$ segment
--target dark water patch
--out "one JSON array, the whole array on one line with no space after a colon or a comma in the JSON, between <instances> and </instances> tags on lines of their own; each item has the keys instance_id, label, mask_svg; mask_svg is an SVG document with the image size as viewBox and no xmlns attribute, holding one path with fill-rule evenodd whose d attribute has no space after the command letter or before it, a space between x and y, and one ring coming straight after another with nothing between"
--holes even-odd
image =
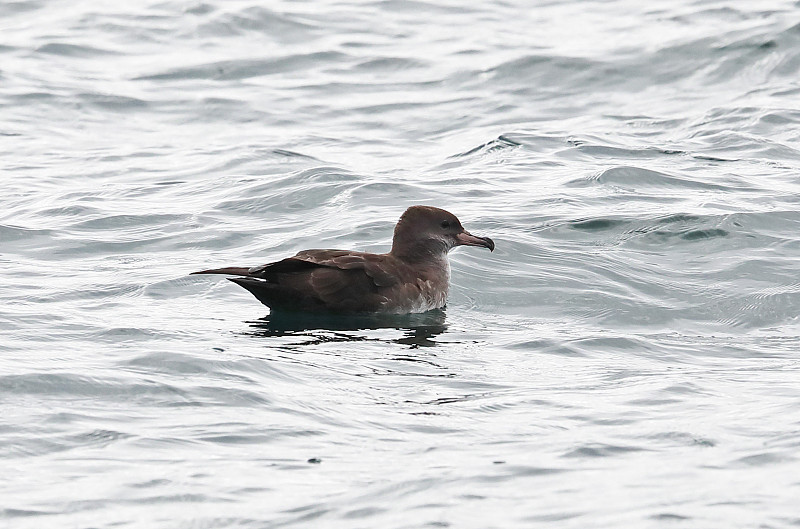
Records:
<instances>
[{"instance_id":1,"label":"dark water patch","mask_svg":"<svg viewBox=\"0 0 800 529\"><path fill-rule=\"evenodd\" d=\"M61 101L61 96L53 92L41 91L24 91L8 96L9 101L21 103L30 102L54 102Z\"/></svg>"},{"instance_id":2,"label":"dark water patch","mask_svg":"<svg viewBox=\"0 0 800 529\"><path fill-rule=\"evenodd\" d=\"M540 353L569 357L586 357L587 355L576 347L570 344L547 339L534 339L514 343L508 347L513 349L530 350Z\"/></svg>"},{"instance_id":3,"label":"dark water patch","mask_svg":"<svg viewBox=\"0 0 800 529\"><path fill-rule=\"evenodd\" d=\"M756 467L781 464L788 462L793 462L797 460L797 458L791 455L785 453L769 452L762 452L764 453L754 454L736 459L733 463L735 466Z\"/></svg>"},{"instance_id":4,"label":"dark water patch","mask_svg":"<svg viewBox=\"0 0 800 529\"><path fill-rule=\"evenodd\" d=\"M547 514L541 514L525 517L524 520L531 522L544 522L548 524L556 523L581 517L586 515L586 511L573 511L571 512L562 512Z\"/></svg>"},{"instance_id":5,"label":"dark water patch","mask_svg":"<svg viewBox=\"0 0 800 529\"><path fill-rule=\"evenodd\" d=\"M44 516L53 515L57 513L55 511L35 510L28 509L0 508L0 518L23 518L37 516Z\"/></svg>"},{"instance_id":6,"label":"dark water patch","mask_svg":"<svg viewBox=\"0 0 800 529\"><path fill-rule=\"evenodd\" d=\"M290 178L287 186L280 180L274 181L267 184L245 187L237 194L244 197L221 202L217 205L217 209L224 214L241 213L252 215L276 214L280 213L300 215L312 205L331 204L359 187L359 184L351 182L350 178L341 178L337 175L328 175L331 181L322 185L317 182L313 182L314 176L300 176L296 178ZM306 215L305 222L310 222Z\"/></svg>"},{"instance_id":7,"label":"dark water patch","mask_svg":"<svg viewBox=\"0 0 800 529\"><path fill-rule=\"evenodd\" d=\"M185 180L167 180L169 181L165 181L155 182L154 185L159 186L179 186L183 185L187 183Z\"/></svg>"},{"instance_id":8,"label":"dark water patch","mask_svg":"<svg viewBox=\"0 0 800 529\"><path fill-rule=\"evenodd\" d=\"M671 513L660 513L649 516L649 518L656 521L663 522L681 522L693 519L689 516L687 516Z\"/></svg>"},{"instance_id":9,"label":"dark water patch","mask_svg":"<svg viewBox=\"0 0 800 529\"><path fill-rule=\"evenodd\" d=\"M587 356L594 356L604 351L610 352L631 351L640 351L648 349L650 347L647 342L636 336L604 336L589 336L568 341L570 346L585 352ZM619 377L619 373L608 377L613 380Z\"/></svg>"},{"instance_id":10,"label":"dark water patch","mask_svg":"<svg viewBox=\"0 0 800 529\"><path fill-rule=\"evenodd\" d=\"M49 292L35 298L37 302L44 303L67 302L85 300L92 303L88 310L98 309L102 310L105 306L118 301L122 298L139 296L143 285L133 283L111 284L94 284L90 286L82 285L59 291L54 289ZM140 330L124 327L104 329L103 333L107 336L121 337L123 335L133 334L141 338L147 335Z\"/></svg>"},{"instance_id":11,"label":"dark water patch","mask_svg":"<svg viewBox=\"0 0 800 529\"><path fill-rule=\"evenodd\" d=\"M93 46L54 42L37 47L35 51L39 53L49 54L70 57L93 57L107 55L120 55L119 53L111 50L98 48Z\"/></svg>"},{"instance_id":12,"label":"dark water patch","mask_svg":"<svg viewBox=\"0 0 800 529\"><path fill-rule=\"evenodd\" d=\"M551 476L567 472L569 472L569 469L554 467L545 467L528 465L512 464L507 464L500 466L495 466L494 469L498 472L492 474L474 475L471 479L480 483L498 483L516 479L523 477L530 477Z\"/></svg>"},{"instance_id":13,"label":"dark water patch","mask_svg":"<svg viewBox=\"0 0 800 529\"><path fill-rule=\"evenodd\" d=\"M76 96L86 105L107 110L120 112L129 111L135 111L140 112L150 104L148 102L138 98L127 96L111 94L95 93L81 93Z\"/></svg>"},{"instance_id":14,"label":"dark water patch","mask_svg":"<svg viewBox=\"0 0 800 529\"><path fill-rule=\"evenodd\" d=\"M191 218L186 214L166 214L144 213L142 214L110 214L100 217L81 221L72 225L69 227L71 232L110 232L131 229L138 231L146 227L158 227L173 223L186 223Z\"/></svg>"},{"instance_id":15,"label":"dark water patch","mask_svg":"<svg viewBox=\"0 0 800 529\"><path fill-rule=\"evenodd\" d=\"M44 217L98 217L100 214L100 209L93 207L74 204L72 205L65 205L39 210L39 214Z\"/></svg>"},{"instance_id":16,"label":"dark water patch","mask_svg":"<svg viewBox=\"0 0 800 529\"><path fill-rule=\"evenodd\" d=\"M436 187L436 183L423 184L425 183L400 183L392 181L381 181L379 180L360 184L353 189L351 200L359 200L371 197L380 196L391 197L400 204L408 203L412 201L417 202L422 202L421 196L431 196L423 190L427 187Z\"/></svg>"},{"instance_id":17,"label":"dark water patch","mask_svg":"<svg viewBox=\"0 0 800 529\"><path fill-rule=\"evenodd\" d=\"M339 64L349 59L348 55L338 52L317 52L286 58L256 59L241 59L202 64L193 67L179 68L172 69L164 72L136 77L132 80L165 81L202 80L228 81L233 80L241 80L264 76L269 76L307 70L311 68L324 68Z\"/></svg>"},{"instance_id":18,"label":"dark water patch","mask_svg":"<svg viewBox=\"0 0 800 529\"><path fill-rule=\"evenodd\" d=\"M522 87L522 92L541 97L539 90L544 88L551 89L559 87L566 93L575 93L578 86L589 84L598 89L617 84L621 78L622 72L616 65L581 57L574 57L539 55L527 55L527 56L510 60L489 69L484 72L494 83L501 83L505 87Z\"/></svg>"},{"instance_id":19,"label":"dark water patch","mask_svg":"<svg viewBox=\"0 0 800 529\"><path fill-rule=\"evenodd\" d=\"M484 394L469 394L465 395L461 395L452 397L441 397L421 404L438 406L472 401L485 398L488 395Z\"/></svg>"},{"instance_id":20,"label":"dark water patch","mask_svg":"<svg viewBox=\"0 0 800 529\"><path fill-rule=\"evenodd\" d=\"M428 65L424 62L419 60L402 57L382 57L378 58L373 58L356 64L354 68L370 72L386 72L410 70L423 68Z\"/></svg>"},{"instance_id":21,"label":"dark water patch","mask_svg":"<svg viewBox=\"0 0 800 529\"><path fill-rule=\"evenodd\" d=\"M379 515L383 513L388 512L388 508L367 507L349 510L343 513L342 517L346 519L362 519L371 517Z\"/></svg>"},{"instance_id":22,"label":"dark water patch","mask_svg":"<svg viewBox=\"0 0 800 529\"><path fill-rule=\"evenodd\" d=\"M569 235L570 231L565 231L564 227L582 234L586 238L578 239L593 241L596 245L611 246L622 245L633 246L643 243L648 244L664 244L679 239L690 242L730 237L744 231L740 221L737 216L697 216L681 214L675 214L662 217L639 218L633 217L626 218L612 217L571 220L560 226L553 226L544 230L546 235L556 236L559 240L563 238L574 242L576 235Z\"/></svg>"},{"instance_id":23,"label":"dark water patch","mask_svg":"<svg viewBox=\"0 0 800 529\"><path fill-rule=\"evenodd\" d=\"M721 133L732 133L731 126L736 125L741 125L749 121L761 112L761 108L749 106L728 106L724 107L715 107L709 110L700 118L690 125L690 138L701 137L715 136ZM736 136L721 136L725 138L731 138Z\"/></svg>"},{"instance_id":24,"label":"dark water patch","mask_svg":"<svg viewBox=\"0 0 800 529\"><path fill-rule=\"evenodd\" d=\"M613 457L638 452L647 451L647 449L639 447L602 444L588 444L571 450L561 455L561 457L568 458L592 458Z\"/></svg>"},{"instance_id":25,"label":"dark water patch","mask_svg":"<svg viewBox=\"0 0 800 529\"><path fill-rule=\"evenodd\" d=\"M667 393L679 394L680 395L690 395L709 394L709 392L695 384L689 383L684 383L676 384L662 388L660 391Z\"/></svg>"},{"instance_id":26,"label":"dark water patch","mask_svg":"<svg viewBox=\"0 0 800 529\"><path fill-rule=\"evenodd\" d=\"M353 106L350 111L355 114L376 115L387 114L394 112L401 112L408 113L418 111L424 111L424 109L439 105L442 102L394 102L390 103L373 104L362 106Z\"/></svg>"},{"instance_id":27,"label":"dark water patch","mask_svg":"<svg viewBox=\"0 0 800 529\"><path fill-rule=\"evenodd\" d=\"M557 156L568 159L587 160L595 161L606 159L610 159L617 162L639 160L659 160L665 157L682 156L686 154L683 150L651 146L639 146L633 145L629 146L619 145L619 146L603 144L596 139L591 140L571 138L566 141L574 148L561 150ZM629 170L642 171L642 178L646 179L656 177L655 182L665 173L629 166L624 166L610 169L613 176L614 169Z\"/></svg>"},{"instance_id":28,"label":"dark water patch","mask_svg":"<svg viewBox=\"0 0 800 529\"><path fill-rule=\"evenodd\" d=\"M717 442L711 439L686 432L674 431L669 431L645 436L645 438L650 440L667 442L671 445L677 444L681 446L687 446L712 447L716 446Z\"/></svg>"},{"instance_id":29,"label":"dark water patch","mask_svg":"<svg viewBox=\"0 0 800 529\"><path fill-rule=\"evenodd\" d=\"M768 72L776 72L775 61L775 56L786 57L785 52L779 49L782 45L781 41L785 40L783 35L757 34L759 35L748 35L722 45L712 45L709 49L709 56L714 53L719 58L713 65L704 72L703 80L707 84L726 83L746 75L756 75Z\"/></svg>"},{"instance_id":30,"label":"dark water patch","mask_svg":"<svg viewBox=\"0 0 800 529\"><path fill-rule=\"evenodd\" d=\"M265 147L256 144L252 144L237 149L227 147L214 154L210 164L204 167L202 174L212 174L225 175L225 179L221 182L212 182L209 188L218 190L245 191L241 188L252 186L258 182L270 184L281 179L291 180L291 176L300 170L298 166L303 167L318 160L306 155L294 156L287 156L286 152L295 152L287 149ZM343 176L348 174L347 169L337 168L332 168L331 173ZM248 176L231 176L231 173L238 175L243 174ZM248 113L250 109L242 109ZM252 193L258 193L256 188ZM323 174L328 172L323 170Z\"/></svg>"},{"instance_id":31,"label":"dark water patch","mask_svg":"<svg viewBox=\"0 0 800 529\"><path fill-rule=\"evenodd\" d=\"M488 187L490 185L485 178L462 176L444 176L434 181L435 184L457 192L458 189L462 189L466 192L475 190L475 189ZM481 222L482 226L485 226L488 230L492 225L489 223Z\"/></svg>"},{"instance_id":32,"label":"dark water patch","mask_svg":"<svg viewBox=\"0 0 800 529\"><path fill-rule=\"evenodd\" d=\"M629 72L634 71L647 72L646 76L633 76L622 83L625 87L627 93L634 93L638 90L644 90L657 85L671 85L696 78L696 84L703 85L706 77L698 75L698 72L706 72L708 68L716 66L720 59L712 51L719 43L717 38L703 36L699 38L677 40L665 46L660 46L652 51L638 53L615 63L621 72Z\"/></svg>"},{"instance_id":33,"label":"dark water patch","mask_svg":"<svg viewBox=\"0 0 800 529\"><path fill-rule=\"evenodd\" d=\"M606 219L591 219L571 221L569 224L571 228L579 230L592 231L600 231L618 227L621 226L630 224L630 221L626 220L604 218Z\"/></svg>"},{"instance_id":34,"label":"dark water patch","mask_svg":"<svg viewBox=\"0 0 800 529\"><path fill-rule=\"evenodd\" d=\"M678 404L684 401L679 399L663 398L642 398L640 399L633 399L626 402L626 404L635 407L650 407L654 406L659 407L665 406L667 407L674 404Z\"/></svg>"},{"instance_id":35,"label":"dark water patch","mask_svg":"<svg viewBox=\"0 0 800 529\"><path fill-rule=\"evenodd\" d=\"M123 503L151 505L166 504L185 504L196 503L200 504L219 503L231 503L235 501L234 499L226 498L214 495L183 493L171 494L129 499Z\"/></svg>"},{"instance_id":36,"label":"dark water patch","mask_svg":"<svg viewBox=\"0 0 800 529\"><path fill-rule=\"evenodd\" d=\"M697 154L692 155L692 157L698 160L704 161L725 163L738 162L742 160L734 158L726 158L717 156Z\"/></svg>"},{"instance_id":37,"label":"dark water patch","mask_svg":"<svg viewBox=\"0 0 800 529\"><path fill-rule=\"evenodd\" d=\"M758 116L763 112L757 109L721 108L711 112L701 121L691 127L696 130L694 138L704 145L694 150L694 157L731 162L747 159L750 163L781 160L795 162L800 160L800 150L780 139L761 136L752 133L759 131Z\"/></svg>"},{"instance_id":38,"label":"dark water patch","mask_svg":"<svg viewBox=\"0 0 800 529\"><path fill-rule=\"evenodd\" d=\"M162 436L164 437L152 437L143 435L129 441L132 446L150 449L178 449L184 447L190 447L197 444L197 441L184 437ZM182 406L169 406L167 407L188 408L199 408L199 406L193 406L189 403ZM187 412L192 412L192 409L188 409Z\"/></svg>"},{"instance_id":39,"label":"dark water patch","mask_svg":"<svg viewBox=\"0 0 800 529\"><path fill-rule=\"evenodd\" d=\"M758 122L758 126L754 130L762 134L767 134L773 131L775 127L796 126L800 123L800 111L789 109L780 109L759 113Z\"/></svg>"},{"instance_id":40,"label":"dark water patch","mask_svg":"<svg viewBox=\"0 0 800 529\"><path fill-rule=\"evenodd\" d=\"M359 182L363 179L358 175L341 168L332 166L318 166L293 173L286 177L286 182L297 181L319 184L326 183Z\"/></svg>"},{"instance_id":41,"label":"dark water patch","mask_svg":"<svg viewBox=\"0 0 800 529\"><path fill-rule=\"evenodd\" d=\"M696 215L680 213L675 214L671 214L657 219L657 223L661 224L688 223L700 221L704 218L702 216Z\"/></svg>"},{"instance_id":42,"label":"dark water patch","mask_svg":"<svg viewBox=\"0 0 800 529\"><path fill-rule=\"evenodd\" d=\"M0 377L0 393L8 396L33 395L44 397L70 398L73 403L85 400L101 399L106 402L116 402L120 401L135 402L145 405L156 405L174 407L219 405L236 407L268 404L269 400L255 392L232 387L201 386L192 388L182 384L181 386L137 378L125 378L105 376L95 377L65 373L34 374L7 375Z\"/></svg>"},{"instance_id":43,"label":"dark water patch","mask_svg":"<svg viewBox=\"0 0 800 529\"><path fill-rule=\"evenodd\" d=\"M500 135L497 139L478 147L478 149L485 146L490 147L494 147L494 142L498 142L497 146L503 149L517 147L521 147L528 151L536 153L558 151L570 145L568 138L565 136L557 134L550 134L543 132L528 132L524 131L511 131Z\"/></svg>"},{"instance_id":44,"label":"dark water patch","mask_svg":"<svg viewBox=\"0 0 800 529\"><path fill-rule=\"evenodd\" d=\"M161 352L146 354L125 360L118 364L119 368L132 372L155 374L166 374L180 376L200 377L206 380L225 381L239 385L257 387L259 382L255 378L287 381L292 383L299 382L296 378L288 374L277 364L265 363L257 359L246 359L223 357L217 359L215 354L209 353L205 356L194 355L194 356L169 352ZM215 351L219 353L224 351Z\"/></svg>"},{"instance_id":45,"label":"dark water patch","mask_svg":"<svg viewBox=\"0 0 800 529\"><path fill-rule=\"evenodd\" d=\"M17 1L9 1L0 3L0 14L7 16L11 16L22 13L38 10L44 7L44 2L33 0L19 0Z\"/></svg>"},{"instance_id":46,"label":"dark water patch","mask_svg":"<svg viewBox=\"0 0 800 529\"><path fill-rule=\"evenodd\" d=\"M205 15L214 12L216 8L212 3L200 1L192 5L185 8L184 11L185 13L193 15Z\"/></svg>"},{"instance_id":47,"label":"dark water patch","mask_svg":"<svg viewBox=\"0 0 800 529\"><path fill-rule=\"evenodd\" d=\"M290 150L286 149L273 149L272 152L276 155L288 158L297 158L310 161L319 161L318 159L310 155L305 154ZM319 168L316 169L319 170ZM324 173L327 174L327 172Z\"/></svg>"},{"instance_id":48,"label":"dark water patch","mask_svg":"<svg viewBox=\"0 0 800 529\"><path fill-rule=\"evenodd\" d=\"M57 244L53 244L40 249L39 257L46 260L62 260L66 258L73 258L104 255L108 256L125 255L153 251L171 246L171 235L162 233L152 234L142 230L134 234L116 234L112 232L97 232L97 237L64 237L59 239Z\"/></svg>"},{"instance_id":49,"label":"dark water patch","mask_svg":"<svg viewBox=\"0 0 800 529\"><path fill-rule=\"evenodd\" d=\"M38 237L51 237L55 234L54 230L46 229L35 229L18 226L0 224L0 241L7 243L11 241L24 241L33 242L33 238Z\"/></svg>"},{"instance_id":50,"label":"dark water patch","mask_svg":"<svg viewBox=\"0 0 800 529\"><path fill-rule=\"evenodd\" d=\"M453 11L450 6L436 2L416 0L381 0L376 3L381 9L391 12L414 14L425 14L443 16L441 15L453 16ZM477 12L469 5L463 7L463 11L460 7L458 13L468 14Z\"/></svg>"},{"instance_id":51,"label":"dark water patch","mask_svg":"<svg viewBox=\"0 0 800 529\"><path fill-rule=\"evenodd\" d=\"M274 175L240 183L235 187L238 198L222 201L216 206L219 210L227 213L236 212L251 214L261 214L273 212L298 212L309 208L312 204L317 205L334 201L343 194L358 188L360 179L355 175L334 167L322 166L297 171L284 175Z\"/></svg>"},{"instance_id":52,"label":"dark water patch","mask_svg":"<svg viewBox=\"0 0 800 529\"><path fill-rule=\"evenodd\" d=\"M124 363L124 367L142 369L148 371L163 373L169 373L181 375L195 375L216 373L219 367L205 360L197 357L174 353L151 353L128 360Z\"/></svg>"},{"instance_id":53,"label":"dark water patch","mask_svg":"<svg viewBox=\"0 0 800 529\"><path fill-rule=\"evenodd\" d=\"M263 430L257 433L239 434L211 435L205 435L197 436L195 439L200 442L225 445L246 445L251 444L262 445L270 443L282 438L291 438L314 437L324 435L324 432L315 430L289 429L272 429L270 430Z\"/></svg>"},{"instance_id":54,"label":"dark water patch","mask_svg":"<svg viewBox=\"0 0 800 529\"><path fill-rule=\"evenodd\" d=\"M330 204L347 192L352 186L345 184L331 184L324 186L313 186L313 190L306 186L299 186L292 190L282 190L276 189L269 193L258 197L251 197L225 201L218 204L217 209L223 216L236 213L251 216L278 215L295 215L302 218L306 210L313 204ZM311 222L306 218L306 224ZM317 222L321 219L313 219Z\"/></svg>"},{"instance_id":55,"label":"dark water patch","mask_svg":"<svg viewBox=\"0 0 800 529\"><path fill-rule=\"evenodd\" d=\"M162 478L157 478L135 483L128 483L127 486L136 489L144 489L160 487L169 485L173 482L171 480Z\"/></svg>"},{"instance_id":56,"label":"dark water patch","mask_svg":"<svg viewBox=\"0 0 800 529\"><path fill-rule=\"evenodd\" d=\"M25 374L0 376L0 393L11 395L69 396L71 398L97 398L124 399L132 398L139 401L154 399L162 399L166 401L185 400L187 393L174 386L152 381L133 381L107 377L99 378L67 373L55 373L41 374L29 373Z\"/></svg>"},{"instance_id":57,"label":"dark water patch","mask_svg":"<svg viewBox=\"0 0 800 529\"><path fill-rule=\"evenodd\" d=\"M745 50L764 51L768 51L778 47L778 42L774 39L766 39L760 36L755 38L749 38L720 46L716 48L717 52L725 54L731 51Z\"/></svg>"},{"instance_id":58,"label":"dark water patch","mask_svg":"<svg viewBox=\"0 0 800 529\"><path fill-rule=\"evenodd\" d=\"M728 231L721 229L704 229L700 230L692 230L681 234L680 237L685 240L690 241L709 239L717 237L726 237L730 234Z\"/></svg>"},{"instance_id":59,"label":"dark water patch","mask_svg":"<svg viewBox=\"0 0 800 529\"><path fill-rule=\"evenodd\" d=\"M750 232L742 224L741 218L736 215L701 215L675 214L633 222L621 240L626 246L634 246L642 244L646 246L672 244L678 240L694 243L698 242L732 238L739 240L743 238L751 237Z\"/></svg>"},{"instance_id":60,"label":"dark water patch","mask_svg":"<svg viewBox=\"0 0 800 529\"><path fill-rule=\"evenodd\" d=\"M728 190L726 186L670 175L660 172L637 167L621 166L607 169L593 177L592 180L604 185L627 187L635 189L660 188L680 188L690 190Z\"/></svg>"},{"instance_id":61,"label":"dark water patch","mask_svg":"<svg viewBox=\"0 0 800 529\"><path fill-rule=\"evenodd\" d=\"M199 122L215 121L225 123L236 122L244 124L274 119L268 111L261 110L248 102L215 97L209 98L203 102L203 108L196 113L181 119L182 124L190 126ZM181 108L185 106L184 101L166 104L159 104L161 108L165 107L173 113L177 115L181 114Z\"/></svg>"},{"instance_id":62,"label":"dark water patch","mask_svg":"<svg viewBox=\"0 0 800 529\"><path fill-rule=\"evenodd\" d=\"M771 244L776 242L787 244L800 240L797 234L800 227L800 211L777 208L772 211L765 211L734 213L728 216L729 228L731 232L742 232L754 236L760 244Z\"/></svg>"},{"instance_id":63,"label":"dark water patch","mask_svg":"<svg viewBox=\"0 0 800 529\"><path fill-rule=\"evenodd\" d=\"M64 439L66 444L77 446L82 446L105 447L117 441L131 438L133 435L118 431L102 430L92 430L79 434L66 436Z\"/></svg>"}]
</instances>

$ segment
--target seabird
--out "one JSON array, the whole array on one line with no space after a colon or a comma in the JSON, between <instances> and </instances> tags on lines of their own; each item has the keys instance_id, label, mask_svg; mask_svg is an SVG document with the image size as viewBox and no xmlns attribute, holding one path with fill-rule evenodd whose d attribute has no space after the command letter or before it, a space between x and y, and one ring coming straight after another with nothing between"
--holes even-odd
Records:
<instances>
[{"instance_id":1,"label":"seabird","mask_svg":"<svg viewBox=\"0 0 800 529\"><path fill-rule=\"evenodd\" d=\"M228 279L250 291L257 299L274 311L292 311L338 313L416 313L444 307L449 287L450 268L447 256L449 250L456 246L483 246L493 252L495 245L491 238L474 236L465 230L456 216L442 209L429 206L412 206L403 213L395 227L391 251L382 255L355 251L324 249L305 250L292 257L255 267L230 267L200 271L192 274L225 274L239 276Z\"/></svg>"}]
</instances>

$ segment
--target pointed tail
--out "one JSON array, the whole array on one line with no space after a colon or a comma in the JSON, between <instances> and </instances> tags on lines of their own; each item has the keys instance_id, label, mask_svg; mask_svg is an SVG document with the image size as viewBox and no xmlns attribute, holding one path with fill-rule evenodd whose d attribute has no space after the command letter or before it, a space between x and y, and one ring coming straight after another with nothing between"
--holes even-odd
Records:
<instances>
[{"instance_id":1,"label":"pointed tail","mask_svg":"<svg viewBox=\"0 0 800 529\"><path fill-rule=\"evenodd\" d=\"M213 269L193 272L189 275L200 274L222 274L242 276L249 276L249 268L245 267L224 267L226 268Z\"/></svg>"}]
</instances>

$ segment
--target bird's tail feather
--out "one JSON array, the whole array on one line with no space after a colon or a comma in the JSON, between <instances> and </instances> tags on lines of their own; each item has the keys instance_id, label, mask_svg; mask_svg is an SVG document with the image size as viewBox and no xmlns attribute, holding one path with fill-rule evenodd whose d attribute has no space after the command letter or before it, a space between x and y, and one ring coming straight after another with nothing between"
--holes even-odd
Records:
<instances>
[{"instance_id":1,"label":"bird's tail feather","mask_svg":"<svg viewBox=\"0 0 800 529\"><path fill-rule=\"evenodd\" d=\"M249 268L245 267L224 267L226 268L213 269L193 272L189 275L200 274L222 274L244 276L249 276Z\"/></svg>"}]
</instances>

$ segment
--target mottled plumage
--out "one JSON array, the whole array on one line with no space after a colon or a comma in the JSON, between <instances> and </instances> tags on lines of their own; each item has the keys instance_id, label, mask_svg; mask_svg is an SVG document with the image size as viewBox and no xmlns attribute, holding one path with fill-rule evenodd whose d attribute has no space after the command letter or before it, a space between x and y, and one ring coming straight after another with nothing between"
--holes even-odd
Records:
<instances>
[{"instance_id":1,"label":"mottled plumage","mask_svg":"<svg viewBox=\"0 0 800 529\"><path fill-rule=\"evenodd\" d=\"M494 250L492 239L474 236L465 231L455 216L444 210L428 206L413 206L403 214L395 228L392 249L386 255L343 250L305 250L292 257L252 268L231 267L201 271L193 274L226 274L240 276L229 279L248 290L264 304L275 310L346 313L361 312L405 313L420 312L443 307L446 303L450 271L447 253L452 247L460 245L481 246Z\"/></svg>"}]
</instances>

